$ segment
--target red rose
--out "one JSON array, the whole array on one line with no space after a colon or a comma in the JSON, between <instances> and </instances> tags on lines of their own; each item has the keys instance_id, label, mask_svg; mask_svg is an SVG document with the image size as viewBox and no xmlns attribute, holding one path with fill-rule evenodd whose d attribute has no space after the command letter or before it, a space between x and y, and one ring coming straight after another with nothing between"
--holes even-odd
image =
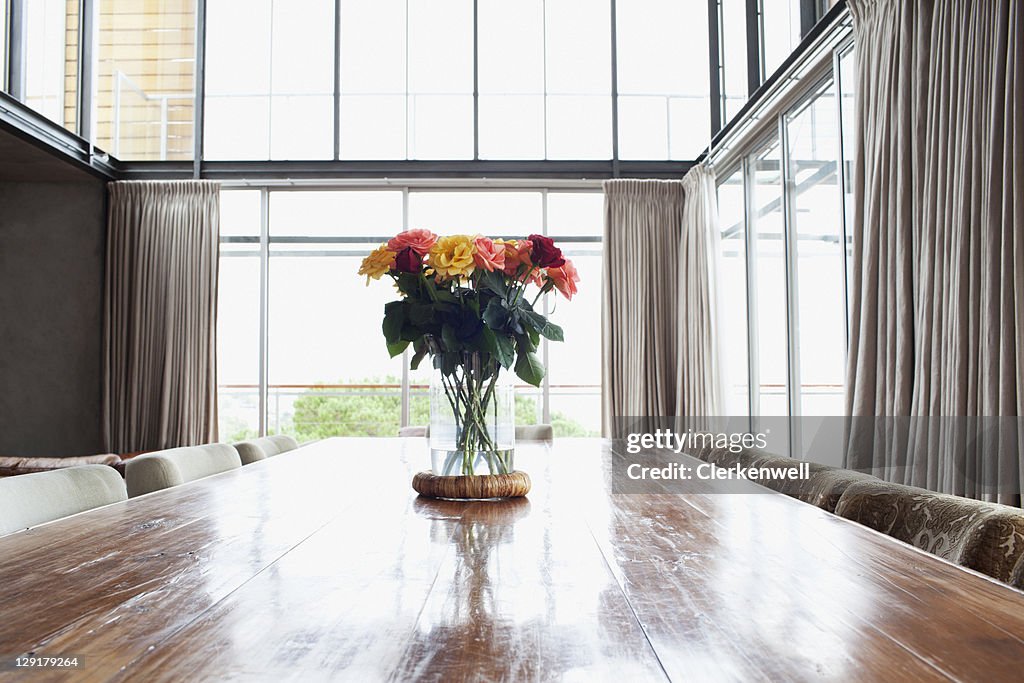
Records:
<instances>
[{"instance_id":1,"label":"red rose","mask_svg":"<svg viewBox=\"0 0 1024 683\"><path fill-rule=\"evenodd\" d=\"M395 269L401 272L408 273L419 273L422 263L422 256L416 250L411 247L405 247L396 255L395 262Z\"/></svg>"},{"instance_id":2,"label":"red rose","mask_svg":"<svg viewBox=\"0 0 1024 683\"><path fill-rule=\"evenodd\" d=\"M534 265L541 268L555 268L563 266L565 262L560 249L554 246L554 241L550 238L545 236L534 234L527 236L532 245L531 254L531 259Z\"/></svg>"}]
</instances>

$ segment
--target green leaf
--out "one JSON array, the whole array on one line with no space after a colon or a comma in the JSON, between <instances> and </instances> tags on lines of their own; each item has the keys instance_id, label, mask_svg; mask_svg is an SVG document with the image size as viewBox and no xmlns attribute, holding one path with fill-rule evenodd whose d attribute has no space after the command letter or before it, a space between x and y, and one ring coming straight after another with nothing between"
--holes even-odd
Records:
<instances>
[{"instance_id":1,"label":"green leaf","mask_svg":"<svg viewBox=\"0 0 1024 683\"><path fill-rule=\"evenodd\" d=\"M540 361L534 353L530 352L520 352L515 365L515 372L521 379L532 386L539 387L543 379L545 372L544 368Z\"/></svg>"},{"instance_id":2,"label":"green leaf","mask_svg":"<svg viewBox=\"0 0 1024 683\"><path fill-rule=\"evenodd\" d=\"M388 344L395 344L401 341L402 329L405 322L405 301L388 302L385 306L385 315L382 324L382 329L385 339Z\"/></svg>"},{"instance_id":3,"label":"green leaf","mask_svg":"<svg viewBox=\"0 0 1024 683\"><path fill-rule=\"evenodd\" d=\"M427 353L428 349L426 342L421 340L421 342L417 343L415 347L415 352L410 361L410 367L412 370L416 370Z\"/></svg>"},{"instance_id":4,"label":"green leaf","mask_svg":"<svg viewBox=\"0 0 1024 683\"><path fill-rule=\"evenodd\" d=\"M417 326L422 326L427 324L433 319L435 308L431 303L421 303L417 302L410 305L408 313L409 322Z\"/></svg>"},{"instance_id":5,"label":"green leaf","mask_svg":"<svg viewBox=\"0 0 1024 683\"><path fill-rule=\"evenodd\" d=\"M459 350L460 345L454 329L451 325L446 324L442 326L442 339L446 351L451 352Z\"/></svg>"},{"instance_id":6,"label":"green leaf","mask_svg":"<svg viewBox=\"0 0 1024 683\"><path fill-rule=\"evenodd\" d=\"M510 319L510 315L508 310L503 304L502 300L495 298L490 301L484 311L482 316L484 321L488 327L497 332L504 330Z\"/></svg>"},{"instance_id":7,"label":"green leaf","mask_svg":"<svg viewBox=\"0 0 1024 683\"><path fill-rule=\"evenodd\" d=\"M401 355L408 346L410 342L402 340L396 343L391 343L387 344L387 348L391 358Z\"/></svg>"},{"instance_id":8,"label":"green leaf","mask_svg":"<svg viewBox=\"0 0 1024 683\"><path fill-rule=\"evenodd\" d=\"M504 274L498 271L483 271L480 277L480 281L486 288L503 297L507 294L507 286Z\"/></svg>"},{"instance_id":9,"label":"green leaf","mask_svg":"<svg viewBox=\"0 0 1024 683\"><path fill-rule=\"evenodd\" d=\"M497 349L494 353L502 367L507 369L511 367L515 357L514 348L514 344L511 338L504 334L495 334Z\"/></svg>"},{"instance_id":10,"label":"green leaf","mask_svg":"<svg viewBox=\"0 0 1024 683\"><path fill-rule=\"evenodd\" d=\"M540 334L552 341L564 341L564 333L561 327L551 322L542 315L533 311L524 311L519 314ZM536 344L538 340L534 338Z\"/></svg>"}]
</instances>

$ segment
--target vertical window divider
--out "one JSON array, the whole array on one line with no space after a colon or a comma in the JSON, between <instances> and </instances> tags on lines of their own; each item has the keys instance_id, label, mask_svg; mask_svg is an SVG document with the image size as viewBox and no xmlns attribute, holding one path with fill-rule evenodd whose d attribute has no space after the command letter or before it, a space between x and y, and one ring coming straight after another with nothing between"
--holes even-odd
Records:
<instances>
[{"instance_id":1,"label":"vertical window divider","mask_svg":"<svg viewBox=\"0 0 1024 683\"><path fill-rule=\"evenodd\" d=\"M762 79L762 65L760 19L760 0L746 0L746 42L747 64L748 96L753 95L760 86Z\"/></svg>"},{"instance_id":2,"label":"vertical window divider","mask_svg":"<svg viewBox=\"0 0 1024 683\"><path fill-rule=\"evenodd\" d=\"M27 41L26 36L26 22L27 0L11 0L8 9L7 69L8 73L7 83L8 93L17 100L23 101L25 94L25 69Z\"/></svg>"},{"instance_id":3,"label":"vertical window divider","mask_svg":"<svg viewBox=\"0 0 1024 683\"><path fill-rule=\"evenodd\" d=\"M404 427L409 426L410 420L410 411L411 397L409 367L410 360L409 349L407 348L403 351L402 358L402 369L400 397L400 427ZM407 186L402 188L402 231L409 230L409 189Z\"/></svg>"},{"instance_id":4,"label":"vertical window divider","mask_svg":"<svg viewBox=\"0 0 1024 683\"><path fill-rule=\"evenodd\" d=\"M95 137L93 133L94 125L92 104L95 79L96 40L97 36L98 0L79 0L79 26L77 102L77 122L78 134L89 143L90 149Z\"/></svg>"},{"instance_id":5,"label":"vertical window divider","mask_svg":"<svg viewBox=\"0 0 1024 683\"><path fill-rule=\"evenodd\" d=\"M265 187L261 187L260 193L260 300L259 323L260 327L259 354L259 370L258 374L259 392L258 402L259 416L258 435L262 437L267 435L268 389L268 313L269 309L268 292L269 266L269 190Z\"/></svg>"},{"instance_id":6,"label":"vertical window divider","mask_svg":"<svg viewBox=\"0 0 1024 683\"><path fill-rule=\"evenodd\" d=\"M194 95L193 120L193 177L197 179L202 177L205 104L206 30L207 6L207 0L196 0L195 39Z\"/></svg>"},{"instance_id":7,"label":"vertical window divider","mask_svg":"<svg viewBox=\"0 0 1024 683\"><path fill-rule=\"evenodd\" d=\"M787 121L787 114L784 112L778 115L778 131L780 143L780 178L782 182L782 201L784 260L787 321L787 395L790 417L795 418L801 416L801 396L799 346L799 323L797 270L796 266L797 252L796 234L794 228L794 210L792 193L795 189L795 183L790 170L790 151ZM800 437L793 428L791 422L789 432L790 457L800 452Z\"/></svg>"},{"instance_id":8,"label":"vertical window divider","mask_svg":"<svg viewBox=\"0 0 1024 683\"><path fill-rule=\"evenodd\" d=\"M336 161L340 159L340 113L341 81L341 22L342 0L334 0L334 11L333 82L333 159Z\"/></svg>"},{"instance_id":9,"label":"vertical window divider","mask_svg":"<svg viewBox=\"0 0 1024 683\"><path fill-rule=\"evenodd\" d=\"M751 159L748 155L741 161L741 175L743 179L745 262L747 309L748 402L751 432L755 427L754 423L760 412L760 377L758 347L757 307L758 303L755 289L752 284L756 281L756 242L754 236L756 224L756 209L754 197L754 176Z\"/></svg>"},{"instance_id":10,"label":"vertical window divider","mask_svg":"<svg viewBox=\"0 0 1024 683\"><path fill-rule=\"evenodd\" d=\"M708 0L707 5L709 39L708 43L709 57L709 76L710 128L712 137L721 130L723 118L723 88L724 69L721 51L722 35L720 18L721 0Z\"/></svg>"},{"instance_id":11,"label":"vertical window divider","mask_svg":"<svg viewBox=\"0 0 1024 683\"><path fill-rule=\"evenodd\" d=\"M480 160L479 147L479 130L480 126L479 103L479 20L478 4L479 0L473 0L473 112L473 160Z\"/></svg>"},{"instance_id":12,"label":"vertical window divider","mask_svg":"<svg viewBox=\"0 0 1024 683\"><path fill-rule=\"evenodd\" d=\"M610 84L611 94L611 106L612 178L619 178L619 137L618 114L617 52L616 0L610 0L610 32L611 80Z\"/></svg>"},{"instance_id":13,"label":"vertical window divider","mask_svg":"<svg viewBox=\"0 0 1024 683\"><path fill-rule=\"evenodd\" d=\"M542 363L546 370L542 382L542 422L550 425L550 374L549 351L549 341L546 337L542 337ZM548 237L548 189L542 189L542 234ZM542 308L543 314L546 318L550 315L549 295L542 295Z\"/></svg>"}]
</instances>

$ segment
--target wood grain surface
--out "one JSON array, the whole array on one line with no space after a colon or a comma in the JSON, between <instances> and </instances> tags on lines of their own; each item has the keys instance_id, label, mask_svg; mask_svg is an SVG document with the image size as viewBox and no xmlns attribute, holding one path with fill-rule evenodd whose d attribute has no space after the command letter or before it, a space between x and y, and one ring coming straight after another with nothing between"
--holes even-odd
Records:
<instances>
[{"instance_id":1,"label":"wood grain surface","mask_svg":"<svg viewBox=\"0 0 1024 683\"><path fill-rule=\"evenodd\" d=\"M655 681L898 680L1019 681L1024 663L1024 594L802 503L755 486L690 481L684 493L611 494L607 443L584 439L518 447L516 461L534 482L530 497L495 501L446 501L416 497L408 482L429 460L424 439L332 439L226 473L0 538L0 680L135 681L291 680L300 681ZM78 656L80 669L11 671L14 656Z\"/></svg>"}]
</instances>

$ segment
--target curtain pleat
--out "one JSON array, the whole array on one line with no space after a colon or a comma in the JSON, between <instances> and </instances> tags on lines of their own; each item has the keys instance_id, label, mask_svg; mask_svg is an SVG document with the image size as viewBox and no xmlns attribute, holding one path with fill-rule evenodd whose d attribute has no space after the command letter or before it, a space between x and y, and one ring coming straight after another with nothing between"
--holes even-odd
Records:
<instances>
[{"instance_id":1,"label":"curtain pleat","mask_svg":"<svg viewBox=\"0 0 1024 683\"><path fill-rule=\"evenodd\" d=\"M106 449L122 453L207 443L216 440L216 310L219 243L219 184L207 181L128 181L111 183L107 243L104 346L104 412Z\"/></svg>"},{"instance_id":2,"label":"curtain pleat","mask_svg":"<svg viewBox=\"0 0 1024 683\"><path fill-rule=\"evenodd\" d=\"M1022 89L1018 77L1024 50L1021 33L1024 11L1016 0L969 2L965 0L849 0L857 49L857 157L853 172L855 194L851 333L847 385L847 409L852 416L905 416L904 428L852 432L848 464L900 482L952 493L1019 505L1022 485L1020 417L1024 408L1024 282L1024 216L1022 212Z\"/></svg>"}]
</instances>

